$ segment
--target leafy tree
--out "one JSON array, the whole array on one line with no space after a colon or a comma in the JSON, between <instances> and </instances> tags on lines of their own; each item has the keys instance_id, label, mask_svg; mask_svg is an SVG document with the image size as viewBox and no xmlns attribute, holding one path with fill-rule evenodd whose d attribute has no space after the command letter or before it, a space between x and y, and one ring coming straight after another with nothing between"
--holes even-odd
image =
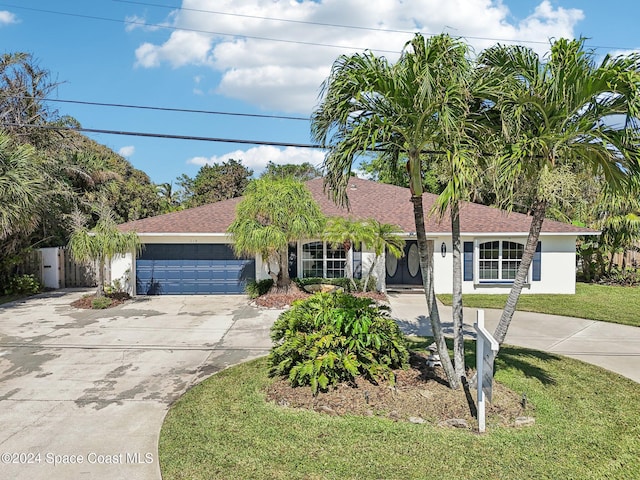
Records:
<instances>
[{"instance_id":1,"label":"leafy tree","mask_svg":"<svg viewBox=\"0 0 640 480\"><path fill-rule=\"evenodd\" d=\"M321 104L312 115L312 136L329 149L324 166L326 184L335 201L347 203L346 188L356 155L365 155L374 150L383 151L384 158L395 166L401 154L407 155L407 169L415 220L421 270L431 325L447 380L452 388L458 388L459 382L451 362L442 329L433 286L433 242L428 242L426 237L423 206L424 178L423 152L443 137L452 125L457 125L457 119L468 107L466 91L460 88L460 77L464 78L466 45L446 35L435 36L426 40L418 34L406 46L399 60L392 66L386 59L370 53L338 57L323 87Z\"/></svg>"},{"instance_id":2,"label":"leafy tree","mask_svg":"<svg viewBox=\"0 0 640 480\"><path fill-rule=\"evenodd\" d=\"M395 225L385 223L381 223L374 219L370 219L367 221L371 234L366 246L374 251L375 258L372 262L368 271L363 281L363 290L366 291L370 279L383 254L391 255L397 258L404 256L404 249L405 241L399 235L401 229Z\"/></svg>"},{"instance_id":3,"label":"leafy tree","mask_svg":"<svg viewBox=\"0 0 640 480\"><path fill-rule=\"evenodd\" d=\"M22 143L29 143L40 149L47 146L57 138L54 131L32 128L27 126L41 126L54 123L64 123L65 119L60 117L56 111L49 108L45 102L46 98L57 88L58 84L52 80L50 72L40 67L31 54L20 52L3 54L0 58L0 109L5 129L14 136L16 140Z\"/></svg>"},{"instance_id":4,"label":"leafy tree","mask_svg":"<svg viewBox=\"0 0 640 480\"><path fill-rule=\"evenodd\" d=\"M233 235L235 253L239 255L253 255L260 254L267 263L270 275L274 280L273 290L288 290L291 283L288 271L288 245L298 240L320 235L325 223L325 218L307 188L300 182L289 178L281 179L261 178L252 181L245 190L243 199L236 208L236 217L227 230ZM272 262L276 264L278 270L275 274L271 267Z\"/></svg>"},{"instance_id":5,"label":"leafy tree","mask_svg":"<svg viewBox=\"0 0 640 480\"><path fill-rule=\"evenodd\" d=\"M11 275L14 266L20 263L22 257L32 244L31 235L38 228L55 192L60 188L52 174L53 166L37 154L36 150L31 145L17 145L10 136L2 132L0 136L0 249L2 256L0 263L0 283L5 284Z\"/></svg>"},{"instance_id":6,"label":"leafy tree","mask_svg":"<svg viewBox=\"0 0 640 480\"><path fill-rule=\"evenodd\" d=\"M313 166L310 162L305 162L301 164L276 164L270 160L261 176L263 177L282 178L290 177L303 182L322 176L322 170Z\"/></svg>"},{"instance_id":7,"label":"leafy tree","mask_svg":"<svg viewBox=\"0 0 640 480\"><path fill-rule=\"evenodd\" d=\"M329 219L325 228L322 234L323 239L335 248L341 245L349 257L353 255L353 249L361 248L362 244L370 244L373 240L373 232L367 222L362 221L351 218L338 217L334 217ZM354 290L357 288L354 279L354 273L352 267L352 262L346 261L345 276L350 279L352 285Z\"/></svg>"},{"instance_id":8,"label":"leafy tree","mask_svg":"<svg viewBox=\"0 0 640 480\"><path fill-rule=\"evenodd\" d=\"M534 255L551 196L556 194L555 174L562 166L584 164L594 173L602 177L612 189L623 189L630 176L638 169L638 113L640 106L640 54L615 57L607 56L597 65L595 52L584 49L584 40L571 40L561 39L552 44L550 55L543 59L528 47L499 45L485 50L480 56L480 70L499 93L487 99L500 115L506 148L502 158L502 178L521 181L531 185L534 193L529 208L532 215L531 226L520 265L504 310L494 335L499 342L503 342ZM514 183L505 180L506 187Z\"/></svg>"},{"instance_id":9,"label":"leafy tree","mask_svg":"<svg viewBox=\"0 0 640 480\"><path fill-rule=\"evenodd\" d=\"M104 296L105 269L115 255L140 252L141 246L140 240L135 232L119 232L113 212L106 207L102 207L99 212L99 218L94 228L90 231L86 226L86 219L78 210L74 215L74 229L71 235L67 246L73 258L79 263L97 263L98 285L96 293L97 298Z\"/></svg>"},{"instance_id":10,"label":"leafy tree","mask_svg":"<svg viewBox=\"0 0 640 480\"><path fill-rule=\"evenodd\" d=\"M253 171L243 166L241 162L230 158L229 160L220 164L206 165L202 166L194 178L192 179L185 175L186 178L181 178L182 184L186 192L191 192L191 196L186 201L186 206L191 207L198 206L240 196L248 185L250 177L253 175Z\"/></svg>"}]
</instances>

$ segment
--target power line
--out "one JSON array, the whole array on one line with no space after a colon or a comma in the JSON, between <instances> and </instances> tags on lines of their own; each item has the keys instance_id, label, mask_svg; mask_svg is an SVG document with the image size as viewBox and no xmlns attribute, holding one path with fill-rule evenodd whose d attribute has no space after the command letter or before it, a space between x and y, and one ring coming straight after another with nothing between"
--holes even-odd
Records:
<instances>
[{"instance_id":1,"label":"power line","mask_svg":"<svg viewBox=\"0 0 640 480\"><path fill-rule=\"evenodd\" d=\"M285 142L223 138L199 136L156 133L116 130L87 128L83 127L68 127L52 125L35 125L12 123L1 123L3 127L25 128L45 130L64 131L117 135L154 138L198 141L239 144L267 146L288 147L316 149L325 149L322 145Z\"/></svg>"},{"instance_id":2,"label":"power line","mask_svg":"<svg viewBox=\"0 0 640 480\"><path fill-rule=\"evenodd\" d=\"M154 27L169 30L184 31L229 37L236 37L257 40L321 47L341 49L370 50L382 53L400 54L399 50L372 49L367 47L360 47L293 40L248 35L236 33L216 32L207 30L150 23L134 20L123 20L84 14L65 12L1 3L0 6L4 7L50 14L112 22L144 27ZM391 33L405 33L412 34L417 32L403 30L383 29L350 25L345 25L285 19L220 12L167 6L129 0L113 0L118 2L154 6L182 10L213 13L217 14L285 22L334 27L366 30ZM460 35L460 38L526 44L539 44L548 45L549 41L470 36ZM633 50L629 47L594 45L585 45L593 49L622 50ZM427 32L420 32L425 36L433 36L438 34Z\"/></svg>"},{"instance_id":3,"label":"power line","mask_svg":"<svg viewBox=\"0 0 640 480\"><path fill-rule=\"evenodd\" d=\"M132 20L123 20L92 15L74 13L35 8L3 3L0 3L0 6L4 7L57 15L96 20L106 21L146 27L154 27L163 29L184 31L229 37L236 37L256 40L276 42L291 44L342 49L371 50L365 47L358 47L294 40L280 39L242 34L234 33L216 32L199 29L158 24L154 24ZM402 52L395 50L374 49L376 52L397 54Z\"/></svg>"},{"instance_id":4,"label":"power line","mask_svg":"<svg viewBox=\"0 0 640 480\"><path fill-rule=\"evenodd\" d=\"M367 27L363 26L309 21L279 18L254 15L234 13L219 11L165 5L148 2L129 0L112 0L113 2L153 7L202 13L207 13L234 17L273 21L296 24L339 28L377 32L388 33L393 33L416 34L415 30L408 30ZM548 45L549 41L500 38L462 35L460 36L467 39L530 44L537 44ZM608 49L631 50L631 48L624 47L586 45L592 48L599 49ZM439 33L425 32L418 32L425 36L434 36Z\"/></svg>"},{"instance_id":5,"label":"power line","mask_svg":"<svg viewBox=\"0 0 640 480\"><path fill-rule=\"evenodd\" d=\"M329 147L317 144L312 144L285 142L239 139L185 135L143 132L127 131L78 127L68 127L52 125L38 125L3 122L0 126L4 127L25 128L44 130L67 131L116 135L181 140L201 141L219 143L225 143L266 146L287 147L327 150ZM438 155L447 153L445 151L441 151L425 149L420 153ZM369 151L383 152L388 150L380 148L370 148Z\"/></svg>"},{"instance_id":6,"label":"power line","mask_svg":"<svg viewBox=\"0 0 640 480\"><path fill-rule=\"evenodd\" d=\"M190 113L230 116L257 118L286 120L309 121L309 117L285 116L279 115L259 114L232 112L191 109L153 106L98 102L64 99L41 98L41 101L85 105L123 108L173 112ZM11 96L12 98L33 99L35 97L28 96Z\"/></svg>"}]
</instances>

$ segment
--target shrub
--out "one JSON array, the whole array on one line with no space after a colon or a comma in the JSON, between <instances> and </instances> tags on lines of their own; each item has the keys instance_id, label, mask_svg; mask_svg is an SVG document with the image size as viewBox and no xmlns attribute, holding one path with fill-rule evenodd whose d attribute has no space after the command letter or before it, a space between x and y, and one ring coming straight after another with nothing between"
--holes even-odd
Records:
<instances>
[{"instance_id":1,"label":"shrub","mask_svg":"<svg viewBox=\"0 0 640 480\"><path fill-rule=\"evenodd\" d=\"M260 296L264 295L270 290L274 283L273 279L266 279L258 281L253 280L247 283L245 290L246 294L252 299L254 299Z\"/></svg>"},{"instance_id":2,"label":"shrub","mask_svg":"<svg viewBox=\"0 0 640 480\"><path fill-rule=\"evenodd\" d=\"M607 285L630 286L640 286L640 269L631 267L628 267L623 269L619 267L614 267L611 272L599 279L598 283Z\"/></svg>"},{"instance_id":3,"label":"shrub","mask_svg":"<svg viewBox=\"0 0 640 480\"><path fill-rule=\"evenodd\" d=\"M334 278L308 277L306 278L299 278L293 279L300 288L304 289L305 286L318 284L333 285L340 287L346 292L350 292L354 289L350 279L342 277Z\"/></svg>"},{"instance_id":4,"label":"shrub","mask_svg":"<svg viewBox=\"0 0 640 480\"><path fill-rule=\"evenodd\" d=\"M93 309L105 309L112 305L112 299L108 297L97 297L92 300L91 304Z\"/></svg>"},{"instance_id":5,"label":"shrub","mask_svg":"<svg viewBox=\"0 0 640 480\"><path fill-rule=\"evenodd\" d=\"M387 308L377 306L371 299L354 297L344 293L318 293L306 299L295 301L290 309L279 316L271 330L271 337L275 345L272 349L269 358L271 376L287 376L292 386L310 386L314 394L340 382L354 383L357 376L362 375L374 384L384 377L392 383L396 380L391 369L407 367L408 361L408 351L402 334L397 324L390 316Z\"/></svg>"},{"instance_id":6,"label":"shrub","mask_svg":"<svg viewBox=\"0 0 640 480\"><path fill-rule=\"evenodd\" d=\"M42 289L40 282L31 274L27 275L21 275L12 277L4 291L4 295L21 295L25 294L27 295L39 293Z\"/></svg>"}]
</instances>

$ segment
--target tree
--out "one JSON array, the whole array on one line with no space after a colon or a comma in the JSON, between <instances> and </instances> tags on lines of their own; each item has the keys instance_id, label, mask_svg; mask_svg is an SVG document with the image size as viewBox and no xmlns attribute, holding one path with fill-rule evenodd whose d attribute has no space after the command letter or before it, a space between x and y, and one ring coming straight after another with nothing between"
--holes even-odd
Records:
<instances>
[{"instance_id":1,"label":"tree","mask_svg":"<svg viewBox=\"0 0 640 480\"><path fill-rule=\"evenodd\" d=\"M303 182L322 176L322 170L313 166L310 162L305 162L301 164L276 164L270 160L261 176L263 177L282 178L290 177Z\"/></svg>"},{"instance_id":2,"label":"tree","mask_svg":"<svg viewBox=\"0 0 640 480\"><path fill-rule=\"evenodd\" d=\"M424 223L423 198L424 186L423 152L446 134L468 107L467 97L459 92L460 63L465 64L466 44L445 35L434 36L427 40L418 34L406 46L399 60L393 66L384 58L371 53L340 56L334 63L330 75L323 84L321 103L312 116L312 136L329 150L324 163L326 186L334 200L347 205L346 188L355 157L382 150L385 159L396 165L400 154L406 154L411 198L413 205L420 262L431 326L448 382L453 389L459 386L447 348L438 311L433 284L433 242L427 241Z\"/></svg>"},{"instance_id":3,"label":"tree","mask_svg":"<svg viewBox=\"0 0 640 480\"><path fill-rule=\"evenodd\" d=\"M9 135L0 132L0 249L2 256L0 263L0 283L5 283L11 275L13 267L21 262L21 254L31 246L31 236L40 224L52 197L60 187L52 176L53 166L37 154L36 150L31 145L17 145Z\"/></svg>"},{"instance_id":4,"label":"tree","mask_svg":"<svg viewBox=\"0 0 640 480\"><path fill-rule=\"evenodd\" d=\"M179 192L174 189L172 181L171 182L163 183L156 186L159 197L160 197L162 213L166 213L178 210L180 210Z\"/></svg>"},{"instance_id":5,"label":"tree","mask_svg":"<svg viewBox=\"0 0 640 480\"><path fill-rule=\"evenodd\" d=\"M401 229L395 225L385 223L381 223L374 219L369 219L368 224L371 231L371 236L367 245L374 252L375 256L366 275L363 280L363 291L366 291L370 279L380 259L383 254L391 255L397 258L404 256L404 249L405 241L399 235Z\"/></svg>"},{"instance_id":6,"label":"tree","mask_svg":"<svg viewBox=\"0 0 640 480\"><path fill-rule=\"evenodd\" d=\"M347 260L353 255L353 249L361 248L363 243L370 244L373 240L373 232L367 222L362 221L351 218L338 217L334 217L329 219L325 228L322 234L324 240L334 247L342 246L347 254L347 258L345 272L345 276L350 279L355 290L356 284L354 280L354 273L352 267L352 262Z\"/></svg>"},{"instance_id":7,"label":"tree","mask_svg":"<svg viewBox=\"0 0 640 480\"><path fill-rule=\"evenodd\" d=\"M50 110L45 102L46 98L57 88L58 83L51 80L50 72L39 67L31 54L20 52L3 54L0 58L0 110L5 129L22 143L29 143L39 148L47 146L55 137L53 131L38 129L28 128L35 125L39 126L62 121L55 110Z\"/></svg>"},{"instance_id":8,"label":"tree","mask_svg":"<svg viewBox=\"0 0 640 480\"><path fill-rule=\"evenodd\" d=\"M186 190L190 189L192 194L186 201L186 206L193 207L241 196L248 183L253 171L243 166L241 162L230 158L229 160L220 164L207 165L203 165L190 183L188 178L183 178L181 184Z\"/></svg>"},{"instance_id":9,"label":"tree","mask_svg":"<svg viewBox=\"0 0 640 480\"><path fill-rule=\"evenodd\" d=\"M550 55L542 59L531 49L521 46L496 46L483 51L479 59L481 73L496 86L497 95L487 98L500 115L503 139L506 147L502 157L501 174L508 193L514 181L526 182L534 189L529 209L532 217L530 230L519 267L504 310L494 335L501 344L504 340L535 252L550 198L557 194L554 179L560 168L586 164L593 174L601 176L611 189L624 189L625 185L638 169L638 113L640 109L640 54L615 57L607 56L597 65L595 52L584 50L584 39L572 40L561 39L552 44ZM506 194L507 206L511 198Z\"/></svg>"},{"instance_id":10,"label":"tree","mask_svg":"<svg viewBox=\"0 0 640 480\"><path fill-rule=\"evenodd\" d=\"M95 227L90 231L86 226L86 220L80 212L76 211L73 219L74 227L67 246L73 258L80 263L97 263L98 283L96 297L104 296L105 269L115 255L130 253L134 254L140 251L141 245L138 235L134 232L123 233L118 230L114 215L110 209L102 207L99 212L99 219Z\"/></svg>"},{"instance_id":11,"label":"tree","mask_svg":"<svg viewBox=\"0 0 640 480\"><path fill-rule=\"evenodd\" d=\"M291 282L288 270L288 245L295 241L320 235L324 227L325 218L307 188L300 182L289 178L281 179L262 178L251 181L244 193L244 197L236 209L236 217L228 229L234 240L234 249L237 255L253 255L260 254L269 267L269 274L274 280L273 289L280 291L289 289ZM277 264L277 273L270 268L272 263Z\"/></svg>"}]
</instances>

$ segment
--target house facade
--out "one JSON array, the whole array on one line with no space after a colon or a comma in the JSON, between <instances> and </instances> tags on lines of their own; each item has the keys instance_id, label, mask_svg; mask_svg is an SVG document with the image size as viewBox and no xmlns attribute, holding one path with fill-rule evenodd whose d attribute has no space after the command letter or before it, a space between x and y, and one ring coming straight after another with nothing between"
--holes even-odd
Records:
<instances>
[{"instance_id":1,"label":"house facade","mask_svg":"<svg viewBox=\"0 0 640 480\"><path fill-rule=\"evenodd\" d=\"M269 277L267 264L260 258L237 258L232 249L233 239L225 232L235 217L235 208L241 199L237 198L203 206L122 224L120 230L137 232L144 246L142 253L137 256L127 255L114 259L111 271L113 279L120 278L136 295L169 294L224 294L243 293L247 281ZM412 204L409 189L356 178L351 179L347 190L349 208L341 208L329 200L323 187L323 180L319 178L305 183L325 215L350 217L357 219L373 218L399 227L406 242L404 256L398 259L389 255L378 258L365 246L359 251L344 251L312 237L289 247L289 270L293 277L340 277L345 275L348 263L356 276L365 276L373 266L378 288L383 290L389 286L417 286L422 285ZM529 216L465 202L459 210L463 248L463 293L508 293L521 259L531 220ZM591 230L545 219L537 249L523 293L575 293L575 252L577 236L598 234ZM436 293L450 293L452 289L452 252L450 220L446 215L442 220L432 215L424 219L428 240L434 244L434 280ZM429 212L435 201L436 195L425 194L423 198L425 215Z\"/></svg>"}]
</instances>

